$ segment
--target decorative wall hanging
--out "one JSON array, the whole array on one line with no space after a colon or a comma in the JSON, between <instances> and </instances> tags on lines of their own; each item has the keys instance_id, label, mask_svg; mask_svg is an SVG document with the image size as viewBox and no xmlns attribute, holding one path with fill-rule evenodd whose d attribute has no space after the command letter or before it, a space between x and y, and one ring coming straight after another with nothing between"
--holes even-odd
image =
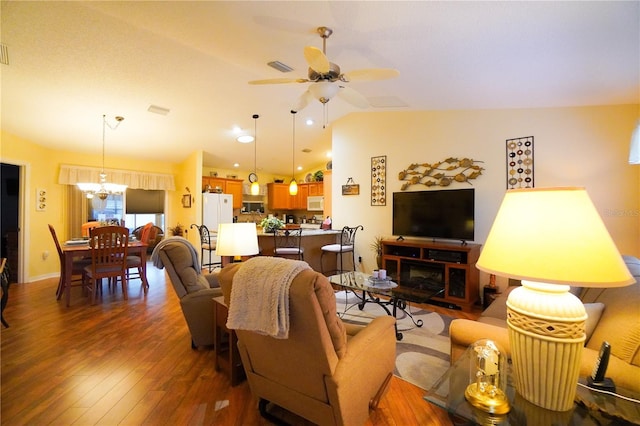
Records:
<instances>
[{"instance_id":1,"label":"decorative wall hanging","mask_svg":"<svg viewBox=\"0 0 640 426\"><path fill-rule=\"evenodd\" d=\"M186 194L182 196L182 204L184 208L191 208L191 196L190 194Z\"/></svg>"},{"instance_id":2,"label":"decorative wall hanging","mask_svg":"<svg viewBox=\"0 0 640 426\"><path fill-rule=\"evenodd\" d=\"M342 195L359 195L359 184L355 184L355 183L351 177L349 177L345 185L342 185Z\"/></svg>"},{"instance_id":3,"label":"decorative wall hanging","mask_svg":"<svg viewBox=\"0 0 640 426\"><path fill-rule=\"evenodd\" d=\"M534 136L528 137L524 137L506 140L506 149L507 189L524 188L534 188Z\"/></svg>"},{"instance_id":4,"label":"decorative wall hanging","mask_svg":"<svg viewBox=\"0 0 640 426\"><path fill-rule=\"evenodd\" d=\"M386 156L378 156L376 157L371 157L371 206L386 206Z\"/></svg>"},{"instance_id":5,"label":"decorative wall hanging","mask_svg":"<svg viewBox=\"0 0 640 426\"><path fill-rule=\"evenodd\" d=\"M428 187L435 186L440 186L444 187L456 182L462 183L465 182L471 185L470 179L475 179L482 174L483 168L476 164L483 162L466 158L460 159L451 157L442 161L431 164L427 163L415 163L410 165L404 170L399 173L399 180L407 181L402 185L401 190L406 190L413 185L423 185Z\"/></svg>"},{"instance_id":6,"label":"decorative wall hanging","mask_svg":"<svg viewBox=\"0 0 640 426\"><path fill-rule=\"evenodd\" d=\"M46 211L47 203L47 191L48 190L39 188L37 189L36 190L36 211Z\"/></svg>"}]
</instances>

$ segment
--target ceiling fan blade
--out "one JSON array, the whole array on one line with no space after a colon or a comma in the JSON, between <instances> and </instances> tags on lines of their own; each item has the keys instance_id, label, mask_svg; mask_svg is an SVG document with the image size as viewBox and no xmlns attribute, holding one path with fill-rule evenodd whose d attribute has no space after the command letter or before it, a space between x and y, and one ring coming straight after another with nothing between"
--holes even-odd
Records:
<instances>
[{"instance_id":1,"label":"ceiling fan blade","mask_svg":"<svg viewBox=\"0 0 640 426\"><path fill-rule=\"evenodd\" d=\"M276 78L274 79L269 79L257 80L249 81L248 83L253 85L272 84L277 84L298 83L305 83L310 81L307 79L300 78L296 79L288 78Z\"/></svg>"},{"instance_id":2,"label":"ceiling fan blade","mask_svg":"<svg viewBox=\"0 0 640 426\"><path fill-rule=\"evenodd\" d=\"M313 96L309 90L307 90L301 95L292 110L298 112L302 110L314 99Z\"/></svg>"},{"instance_id":3,"label":"ceiling fan blade","mask_svg":"<svg viewBox=\"0 0 640 426\"><path fill-rule=\"evenodd\" d=\"M375 69L366 69L354 70L343 74L343 81L370 80L381 80L395 78L399 76L399 71L394 69L386 68L379 68Z\"/></svg>"},{"instance_id":4,"label":"ceiling fan blade","mask_svg":"<svg viewBox=\"0 0 640 426\"><path fill-rule=\"evenodd\" d=\"M366 108L370 106L369 101L361 94L352 88L346 87L341 86L339 91L338 96L349 103L359 108Z\"/></svg>"},{"instance_id":5,"label":"ceiling fan blade","mask_svg":"<svg viewBox=\"0 0 640 426\"><path fill-rule=\"evenodd\" d=\"M311 46L306 46L304 49L304 56L310 68L319 73L322 74L328 73L330 70L330 62L324 53L319 49L315 47Z\"/></svg>"}]
</instances>

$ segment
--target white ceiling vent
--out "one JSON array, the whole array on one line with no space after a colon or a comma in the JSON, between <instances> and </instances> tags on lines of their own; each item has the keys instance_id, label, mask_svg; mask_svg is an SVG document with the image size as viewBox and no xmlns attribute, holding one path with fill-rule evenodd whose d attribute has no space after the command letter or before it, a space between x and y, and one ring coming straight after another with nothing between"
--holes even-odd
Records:
<instances>
[{"instance_id":1,"label":"white ceiling vent","mask_svg":"<svg viewBox=\"0 0 640 426\"><path fill-rule=\"evenodd\" d=\"M0 43L0 63L5 65L9 65L8 47L4 44Z\"/></svg>"},{"instance_id":2,"label":"white ceiling vent","mask_svg":"<svg viewBox=\"0 0 640 426\"><path fill-rule=\"evenodd\" d=\"M273 68L284 73L290 72L294 69L289 66L279 61L272 61L267 64L268 65Z\"/></svg>"}]
</instances>

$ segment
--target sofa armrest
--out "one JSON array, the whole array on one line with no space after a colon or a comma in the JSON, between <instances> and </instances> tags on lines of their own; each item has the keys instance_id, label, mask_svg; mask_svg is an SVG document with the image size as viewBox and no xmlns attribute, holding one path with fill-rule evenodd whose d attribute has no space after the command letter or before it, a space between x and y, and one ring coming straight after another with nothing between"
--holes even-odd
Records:
<instances>
[{"instance_id":1,"label":"sofa armrest","mask_svg":"<svg viewBox=\"0 0 640 426\"><path fill-rule=\"evenodd\" d=\"M450 338L451 342L450 359L452 365L464 352L469 346L478 340L483 339L490 339L496 342L506 352L505 356L510 357L510 348L508 334L508 329L489 324L465 319L456 319L451 322L449 330Z\"/></svg>"}]
</instances>

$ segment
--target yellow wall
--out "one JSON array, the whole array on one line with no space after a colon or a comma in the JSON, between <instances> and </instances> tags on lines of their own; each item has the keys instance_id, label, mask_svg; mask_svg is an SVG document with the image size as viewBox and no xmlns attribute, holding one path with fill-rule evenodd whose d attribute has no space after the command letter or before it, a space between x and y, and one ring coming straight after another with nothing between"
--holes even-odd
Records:
<instances>
[{"instance_id":1,"label":"yellow wall","mask_svg":"<svg viewBox=\"0 0 640 426\"><path fill-rule=\"evenodd\" d=\"M47 225L52 224L56 230L59 240L64 241L70 237L65 230L67 218L65 185L58 184L59 164L66 164L101 167L102 157L63 151L51 150L11 134L1 132L1 162L24 166L26 174L23 184L25 201L24 224L21 237L26 247L24 278L29 282L59 274L59 261L54 244L49 232ZM171 173L175 176L178 170L175 164L146 160L137 158L107 157L105 161L105 168L144 171L154 173ZM46 211L36 211L36 189L46 189L48 194ZM167 223L171 224L173 211L170 209L166 216ZM170 191L169 198L177 198L172 196Z\"/></svg>"},{"instance_id":2,"label":"yellow wall","mask_svg":"<svg viewBox=\"0 0 640 426\"><path fill-rule=\"evenodd\" d=\"M572 108L523 109L508 110L353 113L333 123L333 178L332 183L334 228L349 225L363 224L365 229L357 238L356 257L363 256L362 270L372 270L375 264L374 254L369 246L375 235L392 236L392 193L400 190L399 172L412 163L430 163L450 157L466 157L482 161L485 169L482 176L472 182L476 192L476 242L482 243L485 239L506 189L505 139L534 135L535 157L535 186L585 186L622 254L640 255L640 166L628 165L630 135L638 118L638 104ZM370 157L387 155L387 204L383 207L370 205ZM351 176L360 186L360 196L342 196L340 186ZM457 183L449 188L469 188L468 184ZM428 188L411 187L415 190Z\"/></svg>"}]
</instances>

